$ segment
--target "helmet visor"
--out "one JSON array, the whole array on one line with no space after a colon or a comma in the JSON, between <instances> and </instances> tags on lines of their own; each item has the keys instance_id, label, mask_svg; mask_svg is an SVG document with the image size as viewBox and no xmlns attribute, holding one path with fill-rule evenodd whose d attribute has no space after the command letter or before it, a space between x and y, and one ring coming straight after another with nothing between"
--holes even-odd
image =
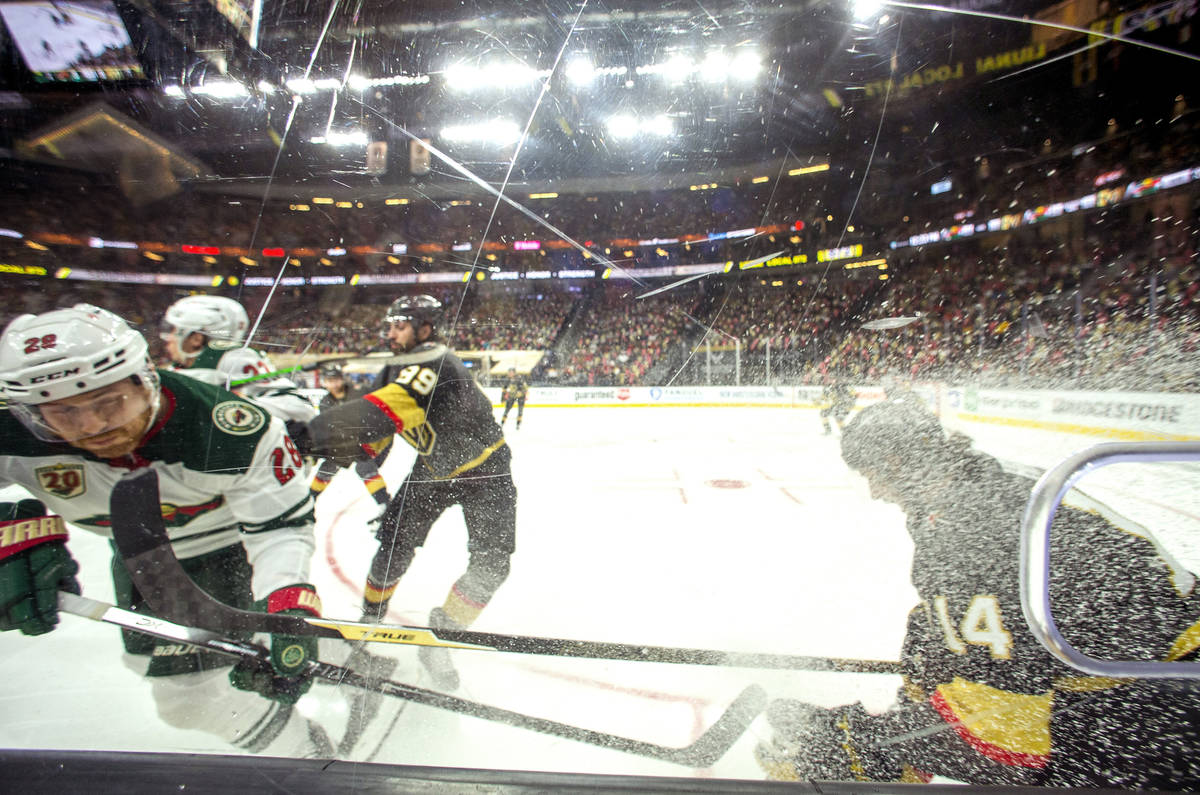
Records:
<instances>
[{"instance_id":1,"label":"helmet visor","mask_svg":"<svg viewBox=\"0 0 1200 795\"><path fill-rule=\"evenodd\" d=\"M123 429L154 406L153 396L158 392L145 387L143 380L132 377L79 396L35 405L14 403L9 406L16 417L40 439L45 441L74 443L86 439L105 436Z\"/></svg>"}]
</instances>

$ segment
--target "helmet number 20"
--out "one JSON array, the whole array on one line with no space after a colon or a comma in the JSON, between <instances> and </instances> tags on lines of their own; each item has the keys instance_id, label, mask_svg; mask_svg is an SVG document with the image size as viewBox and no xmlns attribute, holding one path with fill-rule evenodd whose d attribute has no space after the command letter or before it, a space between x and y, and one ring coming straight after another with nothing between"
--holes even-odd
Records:
<instances>
[{"instance_id":1,"label":"helmet number 20","mask_svg":"<svg viewBox=\"0 0 1200 795\"><path fill-rule=\"evenodd\" d=\"M57 344L57 338L55 334L49 334L39 337L33 337L29 338L24 341L24 353L28 354L32 354L42 350L55 348Z\"/></svg>"}]
</instances>

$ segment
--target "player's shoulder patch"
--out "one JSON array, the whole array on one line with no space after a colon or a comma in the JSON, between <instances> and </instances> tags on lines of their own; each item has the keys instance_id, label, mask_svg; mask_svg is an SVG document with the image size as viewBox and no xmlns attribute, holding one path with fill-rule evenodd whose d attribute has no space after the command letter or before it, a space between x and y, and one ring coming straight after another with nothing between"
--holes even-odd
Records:
<instances>
[{"instance_id":1,"label":"player's shoulder patch","mask_svg":"<svg viewBox=\"0 0 1200 795\"><path fill-rule=\"evenodd\" d=\"M247 436L256 432L268 423L267 414L261 409L247 402L240 400L226 400L215 405L212 411L212 419L217 428L228 434L238 436Z\"/></svg>"}]
</instances>

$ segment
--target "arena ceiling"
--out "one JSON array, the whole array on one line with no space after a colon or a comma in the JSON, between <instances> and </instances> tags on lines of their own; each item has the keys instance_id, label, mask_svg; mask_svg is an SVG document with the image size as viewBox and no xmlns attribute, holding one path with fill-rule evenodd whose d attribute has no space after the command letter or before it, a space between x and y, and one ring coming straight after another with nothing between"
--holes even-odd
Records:
<instances>
[{"instance_id":1,"label":"arena ceiling","mask_svg":"<svg viewBox=\"0 0 1200 795\"><path fill-rule=\"evenodd\" d=\"M342 2L338 0L189 1L115 0L142 73L133 79L66 82L33 78L10 29L5 31L4 92L0 97L8 154L44 165L81 168L35 142L61 139L72 120L103 102L120 128L161 144L193 185L233 195L305 196L317 188L341 195L370 196L469 191L472 179L540 187L648 189L693 184L709 175L775 173L827 162L831 189L860 177L866 165L910 178L950 162L1011 150L1030 157L1042 137L1083 140L1102 131L1094 115L1076 111L1095 91L1075 85L1072 60L1060 57L1083 37L1018 20L1021 15L1060 20L1045 3L960 0L936 8L915 3L887 4L867 10L846 0L795 3L544 0L540 2ZM427 169L415 140L434 145Z\"/></svg>"}]
</instances>

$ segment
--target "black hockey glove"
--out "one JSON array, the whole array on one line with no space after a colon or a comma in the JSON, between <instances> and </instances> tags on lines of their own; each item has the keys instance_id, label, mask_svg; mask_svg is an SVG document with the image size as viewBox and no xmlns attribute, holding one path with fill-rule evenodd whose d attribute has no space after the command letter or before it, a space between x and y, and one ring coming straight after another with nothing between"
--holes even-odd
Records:
<instances>
[{"instance_id":1,"label":"black hockey glove","mask_svg":"<svg viewBox=\"0 0 1200 795\"><path fill-rule=\"evenodd\" d=\"M311 434L306 423L301 421L291 420L287 420L285 424L288 435L290 436L298 452L303 456L310 457L313 455Z\"/></svg>"},{"instance_id":2,"label":"black hockey glove","mask_svg":"<svg viewBox=\"0 0 1200 795\"><path fill-rule=\"evenodd\" d=\"M0 631L18 629L26 635L39 635L53 630L58 622L57 592L62 589L78 594L82 591L75 577L80 569L66 548L67 532L61 516L47 516L45 506L39 500L28 499L15 503L0 503Z\"/></svg>"},{"instance_id":3,"label":"black hockey glove","mask_svg":"<svg viewBox=\"0 0 1200 795\"><path fill-rule=\"evenodd\" d=\"M318 642L317 637L301 637L282 635L272 635L270 653L271 663L269 667L256 660L243 660L230 671L230 682L238 689L256 692L265 697L286 704L293 704L312 687L312 677L305 671L308 662L317 660ZM320 602L314 587L308 584L298 584L274 590L268 598L255 603L255 608L261 612L320 616Z\"/></svg>"}]
</instances>

